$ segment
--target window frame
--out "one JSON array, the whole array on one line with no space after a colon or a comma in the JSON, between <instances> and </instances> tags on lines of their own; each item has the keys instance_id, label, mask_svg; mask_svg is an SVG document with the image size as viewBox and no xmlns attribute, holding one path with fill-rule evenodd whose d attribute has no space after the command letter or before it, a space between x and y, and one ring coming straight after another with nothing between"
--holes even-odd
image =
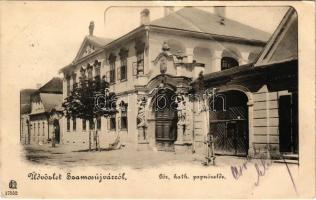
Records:
<instances>
[{"instance_id":1,"label":"window frame","mask_svg":"<svg viewBox=\"0 0 316 200\"><path fill-rule=\"evenodd\" d=\"M233 68L234 67L240 66L239 65L238 59L237 61L236 59L232 57L225 56L221 58L221 71ZM236 64L238 65L233 65Z\"/></svg>"},{"instance_id":2,"label":"window frame","mask_svg":"<svg viewBox=\"0 0 316 200\"><path fill-rule=\"evenodd\" d=\"M66 123L66 131L69 132L70 132L70 118L68 117L65 119L67 120Z\"/></svg>"},{"instance_id":3,"label":"window frame","mask_svg":"<svg viewBox=\"0 0 316 200\"><path fill-rule=\"evenodd\" d=\"M85 132L87 127L86 126L86 122L87 120L86 119L82 119L82 131Z\"/></svg>"},{"instance_id":4,"label":"window frame","mask_svg":"<svg viewBox=\"0 0 316 200\"><path fill-rule=\"evenodd\" d=\"M76 131L77 127L76 118L74 118L72 119L73 123L73 131Z\"/></svg>"},{"instance_id":5,"label":"window frame","mask_svg":"<svg viewBox=\"0 0 316 200\"><path fill-rule=\"evenodd\" d=\"M109 119L110 121L109 126L110 124L109 130L111 131L115 131L116 129L116 114L112 115L111 115Z\"/></svg>"}]
</instances>

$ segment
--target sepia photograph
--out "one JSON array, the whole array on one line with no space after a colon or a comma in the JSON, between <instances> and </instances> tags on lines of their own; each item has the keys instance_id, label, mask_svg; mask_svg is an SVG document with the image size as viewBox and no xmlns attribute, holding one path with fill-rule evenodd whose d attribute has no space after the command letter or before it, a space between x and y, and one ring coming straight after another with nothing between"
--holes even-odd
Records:
<instances>
[{"instance_id":1,"label":"sepia photograph","mask_svg":"<svg viewBox=\"0 0 316 200\"><path fill-rule=\"evenodd\" d=\"M128 2L124 3L98 2L26 2L1 2L1 89L2 115L1 143L4 150L1 154L2 197L53 198L67 197L86 198L102 197L107 198L286 198L315 197L315 79L314 11L299 3L240 2L230 3L203 2L187 4L176 2ZM308 32L298 25L309 16L313 16L309 22ZM60 193L45 189L37 192L29 187L57 188ZM309 65L304 51L312 56ZM309 176L307 183L302 185L305 176ZM224 187L233 188L229 195ZM126 190L116 189L120 183ZM9 120L13 114L16 121ZM13 136L6 142L8 135ZM208 187L218 190L213 192ZM196 188L195 192L188 188Z\"/></svg>"}]
</instances>

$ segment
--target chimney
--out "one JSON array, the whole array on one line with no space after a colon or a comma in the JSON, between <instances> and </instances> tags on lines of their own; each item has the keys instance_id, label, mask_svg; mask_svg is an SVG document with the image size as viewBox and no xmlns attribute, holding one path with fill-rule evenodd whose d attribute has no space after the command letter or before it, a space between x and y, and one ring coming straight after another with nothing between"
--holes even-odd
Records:
<instances>
[{"instance_id":1,"label":"chimney","mask_svg":"<svg viewBox=\"0 0 316 200\"><path fill-rule=\"evenodd\" d=\"M149 9L146 8L142 10L140 14L140 24L143 25L149 25L150 19L150 13Z\"/></svg>"},{"instance_id":2,"label":"chimney","mask_svg":"<svg viewBox=\"0 0 316 200\"><path fill-rule=\"evenodd\" d=\"M173 12L174 12L174 6L165 6L164 9L164 16L167 16Z\"/></svg>"},{"instance_id":3,"label":"chimney","mask_svg":"<svg viewBox=\"0 0 316 200\"><path fill-rule=\"evenodd\" d=\"M220 19L219 23L222 25L225 25L225 6L215 6L214 8L214 12Z\"/></svg>"},{"instance_id":4,"label":"chimney","mask_svg":"<svg viewBox=\"0 0 316 200\"><path fill-rule=\"evenodd\" d=\"M92 36L93 36L94 27L95 25L94 26L94 21L91 21L89 27L89 35Z\"/></svg>"},{"instance_id":5,"label":"chimney","mask_svg":"<svg viewBox=\"0 0 316 200\"><path fill-rule=\"evenodd\" d=\"M38 89L42 87L43 86L39 83L36 84L36 89Z\"/></svg>"}]
</instances>

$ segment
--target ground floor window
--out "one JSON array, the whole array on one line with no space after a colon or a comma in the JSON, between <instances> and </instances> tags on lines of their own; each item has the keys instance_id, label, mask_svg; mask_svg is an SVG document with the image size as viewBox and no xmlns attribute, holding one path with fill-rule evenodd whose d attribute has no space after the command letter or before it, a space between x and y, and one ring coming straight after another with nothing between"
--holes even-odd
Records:
<instances>
[{"instance_id":1,"label":"ground floor window","mask_svg":"<svg viewBox=\"0 0 316 200\"><path fill-rule=\"evenodd\" d=\"M86 120L84 119L82 119L82 130L85 131L86 131Z\"/></svg>"},{"instance_id":2,"label":"ground floor window","mask_svg":"<svg viewBox=\"0 0 316 200\"><path fill-rule=\"evenodd\" d=\"M127 125L128 121L127 116L128 104L123 101L120 103L121 113L121 118L119 120L119 128L123 130L127 130L128 124Z\"/></svg>"},{"instance_id":3,"label":"ground floor window","mask_svg":"<svg viewBox=\"0 0 316 200\"><path fill-rule=\"evenodd\" d=\"M110 130L116 130L116 115L112 115L109 120L109 126Z\"/></svg>"},{"instance_id":4,"label":"ground floor window","mask_svg":"<svg viewBox=\"0 0 316 200\"><path fill-rule=\"evenodd\" d=\"M69 133L70 129L70 118L67 118L67 130Z\"/></svg>"},{"instance_id":5,"label":"ground floor window","mask_svg":"<svg viewBox=\"0 0 316 200\"><path fill-rule=\"evenodd\" d=\"M89 129L92 130L93 130L94 126L93 128L93 120L89 120Z\"/></svg>"},{"instance_id":6,"label":"ground floor window","mask_svg":"<svg viewBox=\"0 0 316 200\"><path fill-rule=\"evenodd\" d=\"M100 130L101 130L101 117L97 117L97 129Z\"/></svg>"},{"instance_id":7,"label":"ground floor window","mask_svg":"<svg viewBox=\"0 0 316 200\"><path fill-rule=\"evenodd\" d=\"M76 131L76 118L73 118L73 131Z\"/></svg>"}]
</instances>

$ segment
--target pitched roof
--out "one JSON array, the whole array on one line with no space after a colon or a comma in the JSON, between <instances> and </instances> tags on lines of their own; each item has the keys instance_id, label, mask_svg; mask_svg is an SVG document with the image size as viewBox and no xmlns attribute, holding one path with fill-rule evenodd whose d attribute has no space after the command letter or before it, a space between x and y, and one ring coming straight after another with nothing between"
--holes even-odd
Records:
<instances>
[{"instance_id":1,"label":"pitched roof","mask_svg":"<svg viewBox=\"0 0 316 200\"><path fill-rule=\"evenodd\" d=\"M221 24L221 17L212 13L195 8L191 7L186 7L180 10L162 18L150 22L150 25L170 28L186 30L224 36L236 37L251 40L267 41L271 35L268 33L260 30L241 23L224 17L224 24Z\"/></svg>"},{"instance_id":2,"label":"pitched roof","mask_svg":"<svg viewBox=\"0 0 316 200\"><path fill-rule=\"evenodd\" d=\"M43 93L40 93L40 97L44 107L46 113L47 112L51 112L53 110L51 109L55 109L59 108L62 103L62 94Z\"/></svg>"},{"instance_id":3,"label":"pitched roof","mask_svg":"<svg viewBox=\"0 0 316 200\"><path fill-rule=\"evenodd\" d=\"M38 90L39 93L55 93L62 94L62 79L58 77L55 77L53 78L43 86L40 88Z\"/></svg>"},{"instance_id":4,"label":"pitched roof","mask_svg":"<svg viewBox=\"0 0 316 200\"><path fill-rule=\"evenodd\" d=\"M114 40L109 38L105 38L94 36L89 35L85 37L87 38L87 40L93 44L99 47L101 47L111 42L112 41Z\"/></svg>"},{"instance_id":5,"label":"pitched roof","mask_svg":"<svg viewBox=\"0 0 316 200\"><path fill-rule=\"evenodd\" d=\"M20 113L22 114L26 114L31 112L30 99L31 95L35 92L37 91L34 89L24 89L20 91Z\"/></svg>"},{"instance_id":6,"label":"pitched roof","mask_svg":"<svg viewBox=\"0 0 316 200\"><path fill-rule=\"evenodd\" d=\"M289 9L283 18L276 30L273 34L261 53L254 66L268 65L296 59L298 58L298 20L296 11L292 8Z\"/></svg>"}]
</instances>

